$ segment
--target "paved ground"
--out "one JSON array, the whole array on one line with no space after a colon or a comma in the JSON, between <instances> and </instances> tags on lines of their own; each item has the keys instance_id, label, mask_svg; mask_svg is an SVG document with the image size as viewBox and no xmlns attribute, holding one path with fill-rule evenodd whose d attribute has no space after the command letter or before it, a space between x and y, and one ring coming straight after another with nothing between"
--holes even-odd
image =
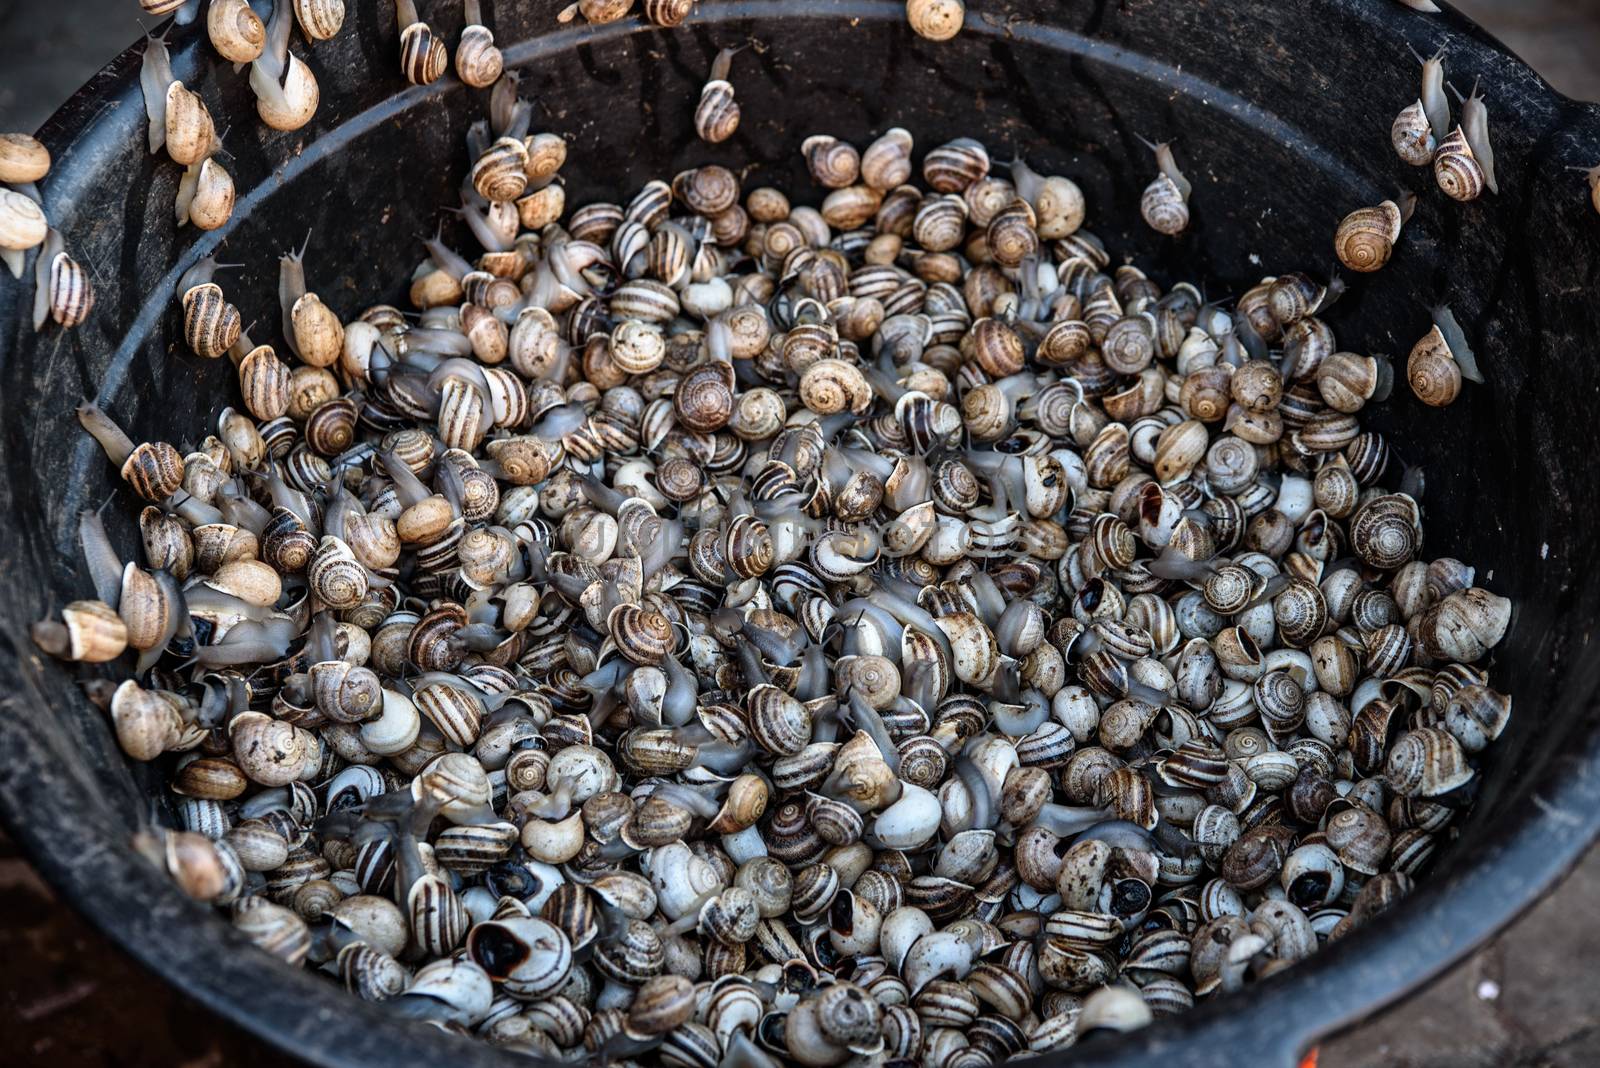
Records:
<instances>
[{"instance_id":1,"label":"paved ground","mask_svg":"<svg viewBox=\"0 0 1600 1068\"><path fill-rule=\"evenodd\" d=\"M1323 1047L1322 1068L1576 1068L1600 1063L1600 998L1590 962L1600 957L1600 854L1597 849L1561 888L1495 942L1412 999ZM0 836L0 1025L5 1063L95 1068L128 1065L161 1065L167 1068L280 1068L288 1063L159 985L54 901L48 889ZM6 59L0 66L0 130L34 128L100 64L136 35L133 0L0 0L0 41L6 42ZM1600 0L1458 0L1455 5L1490 28L1568 95L1600 100Z\"/></svg>"}]
</instances>

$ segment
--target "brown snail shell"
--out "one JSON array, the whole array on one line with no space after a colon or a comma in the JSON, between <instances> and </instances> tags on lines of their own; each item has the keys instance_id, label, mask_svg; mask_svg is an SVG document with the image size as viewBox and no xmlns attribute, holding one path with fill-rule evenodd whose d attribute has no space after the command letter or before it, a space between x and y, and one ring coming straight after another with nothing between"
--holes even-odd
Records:
<instances>
[{"instance_id":1,"label":"brown snail shell","mask_svg":"<svg viewBox=\"0 0 1600 1068\"><path fill-rule=\"evenodd\" d=\"M1469 202L1481 196L1487 185L1487 179L1461 127L1457 126L1439 145L1433 159L1434 176L1439 188L1449 197L1460 202Z\"/></svg>"},{"instance_id":2,"label":"brown snail shell","mask_svg":"<svg viewBox=\"0 0 1600 1068\"><path fill-rule=\"evenodd\" d=\"M491 87L499 78L503 70L504 62L501 50L495 45L493 33L484 26L475 24L465 27L455 53L455 67L457 75L465 84L477 88Z\"/></svg>"},{"instance_id":3,"label":"brown snail shell","mask_svg":"<svg viewBox=\"0 0 1600 1068\"><path fill-rule=\"evenodd\" d=\"M1433 407L1445 407L1452 403L1459 394L1463 377L1461 369L1439 327L1435 326L1412 348L1407 361L1407 380L1414 394L1424 403Z\"/></svg>"},{"instance_id":4,"label":"brown snail shell","mask_svg":"<svg viewBox=\"0 0 1600 1068\"><path fill-rule=\"evenodd\" d=\"M1403 209L1392 200L1387 200L1375 207L1357 209L1345 217L1336 229L1334 247L1340 262L1350 270L1367 273L1379 270L1387 263L1399 238L1405 215Z\"/></svg>"}]
</instances>

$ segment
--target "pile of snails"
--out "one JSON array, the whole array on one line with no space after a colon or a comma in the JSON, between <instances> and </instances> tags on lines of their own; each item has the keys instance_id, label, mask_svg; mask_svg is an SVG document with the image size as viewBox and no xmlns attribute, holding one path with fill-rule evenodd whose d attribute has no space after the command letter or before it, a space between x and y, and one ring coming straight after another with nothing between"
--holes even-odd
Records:
<instances>
[{"instance_id":1,"label":"pile of snails","mask_svg":"<svg viewBox=\"0 0 1600 1068\"><path fill-rule=\"evenodd\" d=\"M135 439L93 404L77 413L137 499L143 560L120 560L99 511L81 516L81 545L95 597L70 603L32 632L46 653L123 672L85 683L130 759L163 762L179 829L148 826L136 844L192 897L221 906L253 944L403 1015L535 1056L750 1068L901 1062L971 1068L1141 1025L1286 969L1399 901L1473 796L1479 763L1511 715L1483 662L1509 625L1510 606L1456 559L1428 557L1415 481L1359 414L1389 390L1386 362L1339 347L1323 312L1338 291L1296 272L1263 279L1226 308L1122 264L1087 229L1080 187L963 138L922 151L897 127L863 147L820 134L797 145L822 197L814 209L712 164L646 183L629 202L566 207L564 139L532 128L533 108L501 74L469 136L459 216L478 248L466 255L435 236L409 279L410 309L335 307L319 298L306 248L280 260L280 318L249 337L210 259L178 285L188 349L236 365L240 393L195 448ZM1155 199L1188 193L1167 148ZM1444 309L1434 349L1466 346ZM167 120L189 106L169 82Z\"/></svg>"}]
</instances>

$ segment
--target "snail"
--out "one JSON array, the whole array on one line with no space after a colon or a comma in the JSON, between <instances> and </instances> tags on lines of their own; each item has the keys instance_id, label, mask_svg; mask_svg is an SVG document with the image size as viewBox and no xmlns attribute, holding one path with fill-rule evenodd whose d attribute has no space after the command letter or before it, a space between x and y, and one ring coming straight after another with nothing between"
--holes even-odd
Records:
<instances>
[{"instance_id":1,"label":"snail","mask_svg":"<svg viewBox=\"0 0 1600 1068\"><path fill-rule=\"evenodd\" d=\"M192 223L200 230L214 230L225 224L231 216L236 196L233 178L213 154L187 167L180 179L175 207L176 216L180 226Z\"/></svg>"},{"instance_id":2,"label":"snail","mask_svg":"<svg viewBox=\"0 0 1600 1068\"><path fill-rule=\"evenodd\" d=\"M486 88L496 83L503 70L503 57L500 49L495 46L493 33L483 25L480 0L465 0L464 20L466 24L456 50L454 62L457 75L467 85L477 88Z\"/></svg>"},{"instance_id":3,"label":"snail","mask_svg":"<svg viewBox=\"0 0 1600 1068\"><path fill-rule=\"evenodd\" d=\"M1432 163L1438 143L1426 107L1420 98L1400 112L1391 125L1391 143L1401 160L1413 166L1426 166Z\"/></svg>"},{"instance_id":4,"label":"snail","mask_svg":"<svg viewBox=\"0 0 1600 1068\"><path fill-rule=\"evenodd\" d=\"M724 142L733 135L739 126L740 112L731 83L727 80L731 72L732 59L745 45L738 48L725 48L719 51L712 64L695 110L694 123L697 136L702 140L712 144Z\"/></svg>"},{"instance_id":5,"label":"snail","mask_svg":"<svg viewBox=\"0 0 1600 1068\"><path fill-rule=\"evenodd\" d=\"M294 8L297 21L308 40L317 41L332 39L339 32L345 16L344 0L295 0ZM235 58L235 62L243 62Z\"/></svg>"},{"instance_id":6,"label":"snail","mask_svg":"<svg viewBox=\"0 0 1600 1068\"><path fill-rule=\"evenodd\" d=\"M207 31L210 42L222 57L236 64L251 63L261 55L265 47L267 35L265 24L251 8L246 0L214 0L207 9Z\"/></svg>"},{"instance_id":7,"label":"snail","mask_svg":"<svg viewBox=\"0 0 1600 1068\"><path fill-rule=\"evenodd\" d=\"M290 351L312 367L327 367L337 361L344 351L344 329L338 318L315 293L307 291L304 274L304 255L310 239L309 235L300 250L292 250L280 257L279 297L283 334Z\"/></svg>"},{"instance_id":8,"label":"snail","mask_svg":"<svg viewBox=\"0 0 1600 1068\"><path fill-rule=\"evenodd\" d=\"M1141 198L1141 214L1147 224L1158 233L1174 237L1188 227L1190 216L1188 201L1192 188L1191 184L1176 165L1170 143L1156 144L1140 139L1155 154L1161 173L1146 188Z\"/></svg>"},{"instance_id":9,"label":"snail","mask_svg":"<svg viewBox=\"0 0 1600 1068\"><path fill-rule=\"evenodd\" d=\"M580 13L591 24L605 24L624 18L632 8L633 0L579 0L563 10L557 15L558 22L564 23L572 21Z\"/></svg>"},{"instance_id":10,"label":"snail","mask_svg":"<svg viewBox=\"0 0 1600 1068\"><path fill-rule=\"evenodd\" d=\"M263 122L273 129L287 131L299 129L311 120L318 106L320 93L316 79L309 67L288 49L292 14L289 0L274 0L272 13L267 24L267 42L261 54L251 62L249 84L257 99L257 111Z\"/></svg>"},{"instance_id":11,"label":"snail","mask_svg":"<svg viewBox=\"0 0 1600 1068\"><path fill-rule=\"evenodd\" d=\"M72 328L82 323L94 307L95 297L94 290L84 267L64 251L61 234L50 228L35 265L35 293L32 320L35 331L42 330L48 320L66 328Z\"/></svg>"},{"instance_id":12,"label":"snail","mask_svg":"<svg viewBox=\"0 0 1600 1068\"><path fill-rule=\"evenodd\" d=\"M448 67L449 55L443 40L434 34L429 24L420 18L413 0L395 0L396 22L400 32L400 63L402 72L412 85L429 85L443 75Z\"/></svg>"},{"instance_id":13,"label":"snail","mask_svg":"<svg viewBox=\"0 0 1600 1068\"><path fill-rule=\"evenodd\" d=\"M1488 184L1488 178L1462 128L1458 126L1440 141L1433 163L1435 180L1441 190L1452 199L1461 202L1469 202L1478 198Z\"/></svg>"},{"instance_id":14,"label":"snail","mask_svg":"<svg viewBox=\"0 0 1600 1068\"><path fill-rule=\"evenodd\" d=\"M1499 190L1495 174L1493 149L1490 141L1487 110L1475 81L1472 93L1464 99L1451 85L1451 92L1455 94L1461 105L1461 128L1474 157L1482 171L1490 193L1498 194Z\"/></svg>"},{"instance_id":15,"label":"snail","mask_svg":"<svg viewBox=\"0 0 1600 1068\"><path fill-rule=\"evenodd\" d=\"M1459 392L1462 378L1482 384L1484 380L1478 369L1475 357L1449 308L1442 306L1434 309L1435 325L1412 349L1407 361L1407 377L1413 391L1423 402L1431 406L1442 407L1452 403Z\"/></svg>"},{"instance_id":16,"label":"snail","mask_svg":"<svg viewBox=\"0 0 1600 1068\"><path fill-rule=\"evenodd\" d=\"M1399 203L1389 199L1376 207L1357 209L1342 220L1335 233L1334 246L1340 262L1351 270L1367 273L1381 269L1389 260L1402 228L1415 207L1415 195L1402 195Z\"/></svg>"},{"instance_id":17,"label":"snail","mask_svg":"<svg viewBox=\"0 0 1600 1068\"><path fill-rule=\"evenodd\" d=\"M926 39L938 42L949 40L959 33L964 22L965 10L960 0L906 0L906 20L916 34Z\"/></svg>"},{"instance_id":18,"label":"snail","mask_svg":"<svg viewBox=\"0 0 1600 1068\"><path fill-rule=\"evenodd\" d=\"M664 28L672 28L678 26L686 19L693 9L693 0L644 0L642 7L645 16L651 23Z\"/></svg>"}]
</instances>

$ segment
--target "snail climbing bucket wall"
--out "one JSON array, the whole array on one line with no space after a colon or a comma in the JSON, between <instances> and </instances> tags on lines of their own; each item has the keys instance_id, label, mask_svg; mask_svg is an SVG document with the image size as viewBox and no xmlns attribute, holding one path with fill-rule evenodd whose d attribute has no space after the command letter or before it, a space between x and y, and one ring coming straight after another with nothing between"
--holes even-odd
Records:
<instances>
[{"instance_id":1,"label":"snail climbing bucket wall","mask_svg":"<svg viewBox=\"0 0 1600 1068\"><path fill-rule=\"evenodd\" d=\"M1600 538L1600 451L1593 446L1600 328L1600 222L1573 167L1600 161L1600 109L1567 101L1485 34L1453 14L1421 15L1389 0L1222 0L1201 4L1095 0L981 5L956 39L939 45L913 37L895 0L717 0L672 32L637 24L560 28L547 5L491 4L492 28L536 106L536 125L570 138L569 203L618 198L647 179L702 163L759 164L746 183L806 190L798 141L822 130L863 145L890 124L910 128L922 148L965 134L1081 183L1094 230L1159 280L1204 279L1210 295L1236 294L1267 271L1332 268L1331 234L1344 213L1409 187L1424 195L1392 264L1357 280L1327 317L1347 349L1402 354L1428 327L1428 305L1448 301L1476 346L1487 381L1442 413L1399 394L1372 417L1406 463L1425 466L1428 552L1480 563L1482 581L1518 605L1492 677L1517 698L1514 719L1484 770L1478 805L1412 898L1357 933L1283 974L1127 1037L1097 1037L1051 1060L1077 1064L1289 1065L1314 1039L1399 997L1493 934L1565 871L1600 829L1600 666L1587 647L1600 614L1600 577L1588 555ZM0 501L12 527L0 546L8 593L0 620L12 654L0 667L0 815L60 895L161 976L229 1019L315 1064L351 1066L440 1059L460 1066L523 1063L333 992L324 980L255 952L220 916L187 900L127 844L158 782L151 769L130 770L71 669L41 657L28 640L29 623L87 590L73 546L76 513L124 490L71 415L81 397L95 397L138 438L189 439L236 395L231 364L198 360L182 346L174 286L182 271L213 250L246 265L231 285L246 322L273 323L277 253L312 237L321 295L346 318L402 283L462 174L462 137L480 102L454 79L410 89L400 76L391 4L355 4L339 37L301 51L322 82L322 108L306 129L279 135L254 122L253 97L193 26L172 34L175 73L233 123L227 142L241 199L231 224L209 235L173 231L171 207L179 170L147 154L136 49L118 57L40 132L58 163L43 187L49 215L94 276L99 306L75 332L28 330L29 289L0 285L0 384L5 472ZM1389 121L1416 96L1417 70L1405 46L1429 55L1444 45L1456 85L1480 79L1490 102L1502 191L1468 206L1447 202L1389 149ZM1179 240L1160 239L1138 222L1138 195L1154 171L1138 136L1177 140L1194 187L1192 228ZM754 38L735 79L745 120L731 141L712 147L693 139L691 112L715 51ZM460 5L437 4L433 24L454 41ZM111 524L125 556L136 550L131 522Z\"/></svg>"}]
</instances>

